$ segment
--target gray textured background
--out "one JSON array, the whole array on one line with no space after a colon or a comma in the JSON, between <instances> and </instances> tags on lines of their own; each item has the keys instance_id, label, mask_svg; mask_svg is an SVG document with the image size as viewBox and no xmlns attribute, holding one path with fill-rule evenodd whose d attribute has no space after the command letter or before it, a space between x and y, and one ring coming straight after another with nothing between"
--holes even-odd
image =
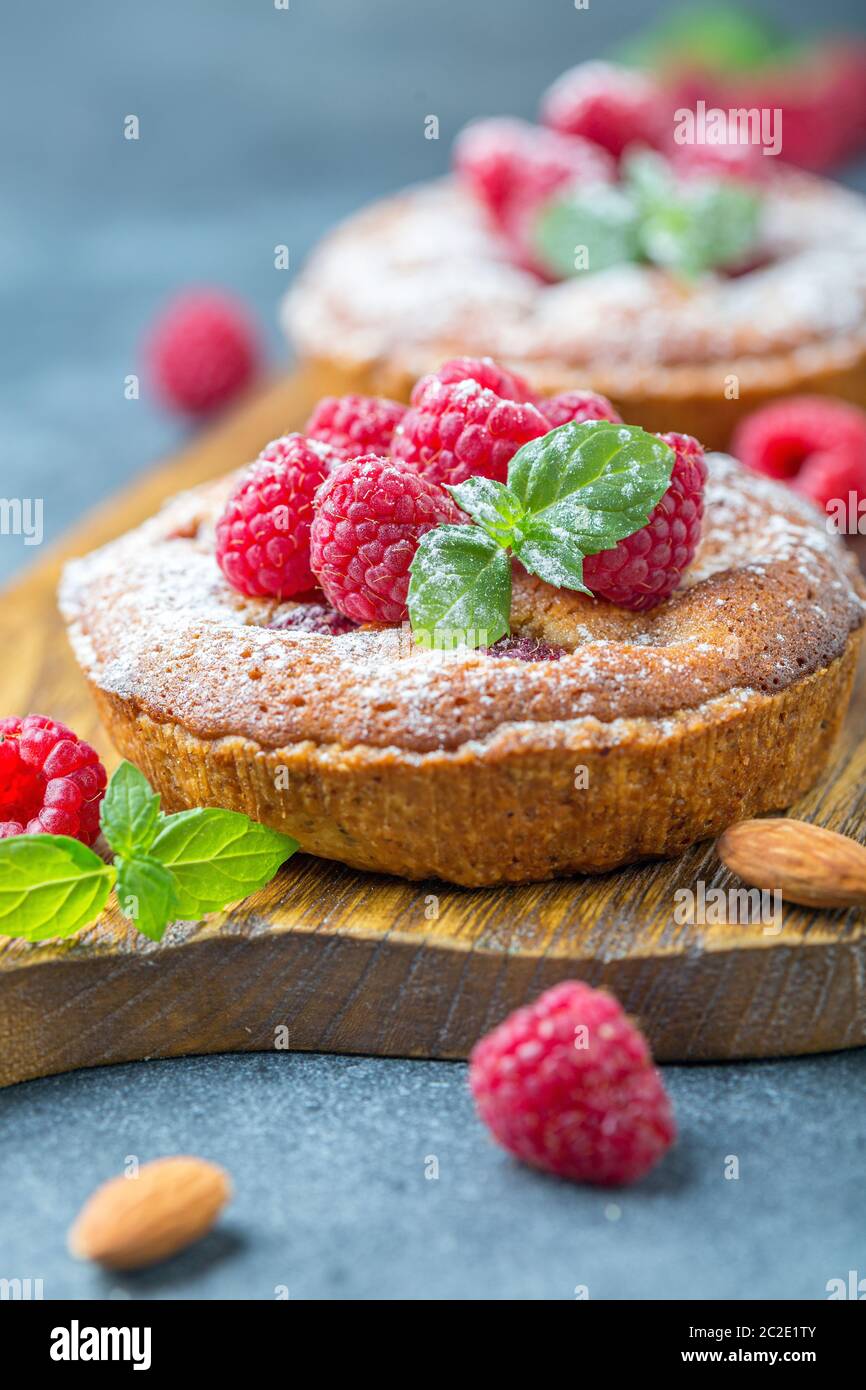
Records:
<instances>
[{"instance_id":1,"label":"gray textured background","mask_svg":"<svg viewBox=\"0 0 866 1390\"><path fill-rule=\"evenodd\" d=\"M676 1153L641 1186L619 1195L569 1187L519 1168L493 1148L473 1118L461 1065L281 1055L150 1063L33 1082L0 1094L0 1277L43 1278L46 1295L270 1298L281 1284L295 1297L570 1298L579 1283L594 1297L824 1298L827 1279L866 1272L863 1178L866 1052L800 1061L666 1070L683 1136ZM651 7L636 0L596 0L581 14L566 0L445 0L427 6L398 0L293 0L286 14L264 0L117 0L50 7L6 0L0 18L0 495L44 496L48 537L183 440L184 428L150 403L124 400L123 377L137 369L140 334L160 302L189 282L217 282L238 291L256 308L274 362L284 353L274 325L274 303L289 279L273 269L273 246L288 243L294 268L325 226L372 196L445 169L451 135L471 115L505 110L532 115L539 91L560 69L630 33ZM76 1265L63 1252L63 1233L81 1200L132 1153L145 1159L177 1150L198 1152L227 1164L238 1194L218 1233L163 1270L120 1281ZM858 3L784 4L764 6L802 28L857 24ZM0 578L34 556L17 538L0 538ZM122 118L132 112L141 118L140 142L122 139ZM740 1159L740 1180L725 1181L722 1166L730 1153ZM440 142L423 139L424 116L440 118ZM439 1181L423 1177L428 1154L439 1159Z\"/></svg>"}]
</instances>

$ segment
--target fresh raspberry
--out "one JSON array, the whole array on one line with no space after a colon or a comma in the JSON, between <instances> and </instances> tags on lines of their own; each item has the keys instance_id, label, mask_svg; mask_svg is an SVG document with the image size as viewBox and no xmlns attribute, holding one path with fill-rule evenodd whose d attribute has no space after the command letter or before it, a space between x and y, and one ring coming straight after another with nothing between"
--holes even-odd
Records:
<instances>
[{"instance_id":1,"label":"fresh raspberry","mask_svg":"<svg viewBox=\"0 0 866 1390\"><path fill-rule=\"evenodd\" d=\"M332 472L317 494L310 539L312 567L328 600L340 612L357 623L401 623L407 616L406 600L410 579L409 568L423 534L439 524L464 522L465 516L443 489L409 469L381 456L367 455L344 463Z\"/></svg>"},{"instance_id":2,"label":"fresh raspberry","mask_svg":"<svg viewBox=\"0 0 866 1390\"><path fill-rule=\"evenodd\" d=\"M501 638L487 649L487 656L532 662L549 661L558 661L565 653L563 648L549 644L539 639L511 635Z\"/></svg>"},{"instance_id":3,"label":"fresh raspberry","mask_svg":"<svg viewBox=\"0 0 866 1390\"><path fill-rule=\"evenodd\" d=\"M411 395L412 404L416 406L432 381L436 380L445 385L455 385L469 378L502 398L538 404L535 396L528 384L522 377L505 369L488 357L481 358L459 357L447 361L434 372L423 377L416 383Z\"/></svg>"},{"instance_id":4,"label":"fresh raspberry","mask_svg":"<svg viewBox=\"0 0 866 1390\"><path fill-rule=\"evenodd\" d=\"M608 399L600 394L587 390L570 390L548 398L542 398L538 403L539 409L548 422L548 428L552 429L569 422L581 423L593 420L602 420L614 423L622 423L621 417Z\"/></svg>"},{"instance_id":5,"label":"fresh raspberry","mask_svg":"<svg viewBox=\"0 0 866 1390\"><path fill-rule=\"evenodd\" d=\"M225 576L236 589L250 596L271 596L287 598L314 588L316 582L310 567L309 538L313 512L313 498L329 469L341 461L329 446L296 433L282 437L269 444L243 476L230 496L216 528L216 559Z\"/></svg>"},{"instance_id":6,"label":"fresh raspberry","mask_svg":"<svg viewBox=\"0 0 866 1390\"><path fill-rule=\"evenodd\" d=\"M305 431L306 437L329 444L344 460L370 453L384 455L388 453L393 433L405 413L406 406L385 398L352 394L341 397L327 397L319 401L308 422Z\"/></svg>"},{"instance_id":7,"label":"fresh raspberry","mask_svg":"<svg viewBox=\"0 0 866 1390\"><path fill-rule=\"evenodd\" d=\"M444 385L434 378L429 380L395 432L392 444L392 455L435 483L455 485L476 474L505 482L509 461L517 450L528 441L549 432L550 426L538 409L530 403L503 399L470 378L455 384Z\"/></svg>"},{"instance_id":8,"label":"fresh raspberry","mask_svg":"<svg viewBox=\"0 0 866 1390\"><path fill-rule=\"evenodd\" d=\"M323 635L337 636L355 630L356 624L332 607L322 602L298 603L286 614L268 624L269 628L280 630L290 630L308 632Z\"/></svg>"},{"instance_id":9,"label":"fresh raspberry","mask_svg":"<svg viewBox=\"0 0 866 1390\"><path fill-rule=\"evenodd\" d=\"M645 526L610 549L586 557L583 568L584 581L593 594L624 607L638 611L652 608L672 593L693 557L700 539L703 513L703 491L707 470L702 446L690 436L672 433L659 436L676 454L669 487L651 514Z\"/></svg>"},{"instance_id":10,"label":"fresh raspberry","mask_svg":"<svg viewBox=\"0 0 866 1390\"><path fill-rule=\"evenodd\" d=\"M0 719L0 838L25 833L67 835L91 846L99 835L99 812L107 781L105 770L95 750L64 725L40 715L29 715L24 718Z\"/></svg>"},{"instance_id":11,"label":"fresh raspberry","mask_svg":"<svg viewBox=\"0 0 866 1390\"><path fill-rule=\"evenodd\" d=\"M494 118L471 123L458 135L454 148L455 169L471 192L486 208L494 224L502 230L508 230L515 201L539 204L564 184L610 182L614 174L614 163L599 147L585 140L516 119Z\"/></svg>"},{"instance_id":12,"label":"fresh raspberry","mask_svg":"<svg viewBox=\"0 0 866 1390\"><path fill-rule=\"evenodd\" d=\"M866 412L854 405L821 396L800 396L778 400L752 413L737 427L730 451L747 466L759 472L791 483L795 489L824 507L836 499L848 505L850 493L855 493L858 501L866 496Z\"/></svg>"},{"instance_id":13,"label":"fresh raspberry","mask_svg":"<svg viewBox=\"0 0 866 1390\"><path fill-rule=\"evenodd\" d=\"M212 289L185 293L172 301L156 322L147 345L148 361L158 390L168 405L193 414L206 414L235 397L251 381L257 362L257 349L254 331L243 306L231 297Z\"/></svg>"},{"instance_id":14,"label":"fresh raspberry","mask_svg":"<svg viewBox=\"0 0 866 1390\"><path fill-rule=\"evenodd\" d=\"M551 128L563 134L592 141L618 159L629 145L638 144L660 147L664 139L668 117L668 103L652 78L633 69L599 61L581 63L567 71L551 85L542 100L542 119Z\"/></svg>"},{"instance_id":15,"label":"fresh raspberry","mask_svg":"<svg viewBox=\"0 0 866 1390\"><path fill-rule=\"evenodd\" d=\"M676 1128L671 1105L645 1039L612 995L577 981L566 981L546 991L529 1006L517 1010L476 1045L470 1057L470 1084L479 1114L498 1142L514 1156L531 1165L572 1180L610 1186L633 1182L651 1169L676 1140Z\"/></svg>"}]
</instances>

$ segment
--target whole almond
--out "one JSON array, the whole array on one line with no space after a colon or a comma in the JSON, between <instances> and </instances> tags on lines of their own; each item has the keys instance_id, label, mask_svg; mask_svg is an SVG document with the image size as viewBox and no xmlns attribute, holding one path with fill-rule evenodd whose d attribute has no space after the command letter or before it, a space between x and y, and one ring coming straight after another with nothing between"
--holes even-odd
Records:
<instances>
[{"instance_id":1,"label":"whole almond","mask_svg":"<svg viewBox=\"0 0 866 1390\"><path fill-rule=\"evenodd\" d=\"M169 1257L205 1235L231 1194L231 1183L223 1168L192 1155L161 1158L141 1166L136 1176L120 1176L105 1183L88 1199L70 1230L68 1240L70 1252L80 1258L93 1260L113 1269L136 1269Z\"/></svg>"},{"instance_id":2,"label":"whole almond","mask_svg":"<svg viewBox=\"0 0 866 1390\"><path fill-rule=\"evenodd\" d=\"M784 899L809 907L838 908L866 906L866 848L847 836L801 821L785 818L742 821L726 830L718 842L718 854L727 867L746 882L761 889L780 890Z\"/></svg>"}]
</instances>

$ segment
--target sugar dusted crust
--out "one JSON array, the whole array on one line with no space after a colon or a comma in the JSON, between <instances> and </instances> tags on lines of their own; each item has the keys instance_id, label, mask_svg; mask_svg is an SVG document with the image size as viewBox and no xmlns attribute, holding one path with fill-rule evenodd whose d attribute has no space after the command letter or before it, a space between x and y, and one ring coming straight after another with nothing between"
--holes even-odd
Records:
<instances>
[{"instance_id":1,"label":"sugar dusted crust","mask_svg":"<svg viewBox=\"0 0 866 1390\"><path fill-rule=\"evenodd\" d=\"M411 645L399 630L368 628L337 637L268 627L293 606L243 598L229 587L214 562L212 530L232 478L178 497L144 526L66 568L60 599L74 649L117 745L150 775L169 805L226 804L292 833L313 853L410 877L436 875L462 883L494 883L601 869L645 855L670 853L742 815L785 805L815 779L846 707L864 613L864 590L853 560L810 505L720 455L712 455L707 493L707 532L684 586L654 612L641 615L545 585L515 569L512 628L566 648L557 662L529 663L464 651L437 654ZM594 768L593 814L573 791L574 766ZM705 784L716 756L725 760L724 787ZM291 796L274 792L280 766L289 771ZM656 831L633 801L639 792L641 807L658 803ZM694 807L687 790L702 768Z\"/></svg>"},{"instance_id":2,"label":"sugar dusted crust","mask_svg":"<svg viewBox=\"0 0 866 1390\"><path fill-rule=\"evenodd\" d=\"M324 366L346 388L381 390L404 396L417 376L455 353L486 353L524 372L540 391L585 385L604 391L620 405L626 418L649 428L690 430L712 446L724 445L738 416L765 398L794 391L823 390L866 404L866 203L859 195L809 175L787 171L773 178L767 198L761 252L767 263L737 278L709 275L689 285L651 267L628 265L548 286L509 261L507 249L485 223L476 205L450 180L423 185L376 204L345 222L323 241L283 304L283 326L303 357ZM739 396L731 396L730 377L737 377Z\"/></svg>"}]
</instances>

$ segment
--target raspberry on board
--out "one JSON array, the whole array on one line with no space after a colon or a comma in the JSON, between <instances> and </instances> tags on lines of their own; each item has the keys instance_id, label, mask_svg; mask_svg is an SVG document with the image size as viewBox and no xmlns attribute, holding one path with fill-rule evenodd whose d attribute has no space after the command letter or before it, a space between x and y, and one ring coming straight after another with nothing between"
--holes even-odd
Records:
<instances>
[{"instance_id":1,"label":"raspberry on board","mask_svg":"<svg viewBox=\"0 0 866 1390\"><path fill-rule=\"evenodd\" d=\"M850 493L854 493L858 502L866 496L866 412L854 405L822 396L795 396L773 402L751 413L736 429L730 451L748 467L768 476L789 482L796 490L825 508L835 501L848 506Z\"/></svg>"},{"instance_id":2,"label":"raspberry on board","mask_svg":"<svg viewBox=\"0 0 866 1390\"><path fill-rule=\"evenodd\" d=\"M582 423L593 420L602 420L614 423L622 423L621 417L611 402L604 396L589 390L570 390L551 397L539 399L538 408L547 420L549 430L570 422Z\"/></svg>"},{"instance_id":3,"label":"raspberry on board","mask_svg":"<svg viewBox=\"0 0 866 1390\"><path fill-rule=\"evenodd\" d=\"M408 615L406 603L410 579L409 568L423 534L439 524L464 522L466 518L447 493L435 483L393 460L371 454L344 463L332 472L317 494L310 539L312 568L331 605L354 622L400 624Z\"/></svg>"},{"instance_id":4,"label":"raspberry on board","mask_svg":"<svg viewBox=\"0 0 866 1390\"><path fill-rule=\"evenodd\" d=\"M566 981L546 991L530 1005L519 1009L477 1043L470 1057L470 1085L480 1117L499 1144L521 1161L566 1179L608 1186L632 1183L647 1173L673 1144L677 1133L671 1105L645 1039L612 995L577 981Z\"/></svg>"},{"instance_id":5,"label":"raspberry on board","mask_svg":"<svg viewBox=\"0 0 866 1390\"><path fill-rule=\"evenodd\" d=\"M454 164L458 175L475 198L483 205L494 224L501 230L508 232L512 210L517 203L539 205L558 188L571 183L588 184L611 181L614 175L614 163L599 146L581 138L512 118L492 118L471 123L458 135L454 148Z\"/></svg>"},{"instance_id":6,"label":"raspberry on board","mask_svg":"<svg viewBox=\"0 0 866 1390\"><path fill-rule=\"evenodd\" d=\"M532 403L504 399L471 378L449 385L431 377L395 432L392 444L392 455L428 479L442 485L455 485L474 475L505 481L509 461L517 450L530 440L549 432L550 424Z\"/></svg>"},{"instance_id":7,"label":"raspberry on board","mask_svg":"<svg viewBox=\"0 0 866 1390\"><path fill-rule=\"evenodd\" d=\"M106 772L95 750L65 725L39 715L29 715L24 718L0 719L0 838L26 833L33 834L47 833L69 836L91 846L99 835L99 812L107 781Z\"/></svg>"},{"instance_id":8,"label":"raspberry on board","mask_svg":"<svg viewBox=\"0 0 866 1390\"><path fill-rule=\"evenodd\" d=\"M703 449L692 437L679 434L666 434L658 436L674 450L676 457L668 489L650 515L647 524L612 548L584 558L583 581L595 596L636 611L653 608L675 590L683 573L694 557L701 535L703 512L703 490L707 475Z\"/></svg>"},{"instance_id":9,"label":"raspberry on board","mask_svg":"<svg viewBox=\"0 0 866 1390\"><path fill-rule=\"evenodd\" d=\"M231 494L216 527L216 559L232 587L249 596L288 598L314 588L316 582L310 566L309 541L314 496L330 468L341 462L339 456L328 445L293 433L271 442L243 476Z\"/></svg>"},{"instance_id":10,"label":"raspberry on board","mask_svg":"<svg viewBox=\"0 0 866 1390\"><path fill-rule=\"evenodd\" d=\"M592 61L580 64L564 73L549 88L542 100L542 119L551 128L563 134L583 138L596 144L617 159L629 145L639 144L662 147L669 122L669 103L654 80L648 75L627 67L600 61Z\"/></svg>"},{"instance_id":11,"label":"raspberry on board","mask_svg":"<svg viewBox=\"0 0 866 1390\"><path fill-rule=\"evenodd\" d=\"M454 385L468 379L476 381L479 385L493 391L497 396L518 401L539 404L528 383L520 376L499 365L491 357L475 358L465 357L450 358L435 371L420 378L414 387L410 398L413 405L417 405L431 382L435 380L444 385Z\"/></svg>"},{"instance_id":12,"label":"raspberry on board","mask_svg":"<svg viewBox=\"0 0 866 1390\"><path fill-rule=\"evenodd\" d=\"M240 393L251 381L257 365L258 352L254 330L243 304L222 292L211 289L186 292L174 299L155 322L146 347L148 364L158 392L168 405L194 415L203 415L225 404Z\"/></svg>"},{"instance_id":13,"label":"raspberry on board","mask_svg":"<svg viewBox=\"0 0 866 1390\"><path fill-rule=\"evenodd\" d=\"M351 394L340 397L326 397L319 401L304 429L306 437L326 443L344 459L371 453L383 455L388 453L394 431L405 413L404 405L386 398Z\"/></svg>"}]
</instances>

